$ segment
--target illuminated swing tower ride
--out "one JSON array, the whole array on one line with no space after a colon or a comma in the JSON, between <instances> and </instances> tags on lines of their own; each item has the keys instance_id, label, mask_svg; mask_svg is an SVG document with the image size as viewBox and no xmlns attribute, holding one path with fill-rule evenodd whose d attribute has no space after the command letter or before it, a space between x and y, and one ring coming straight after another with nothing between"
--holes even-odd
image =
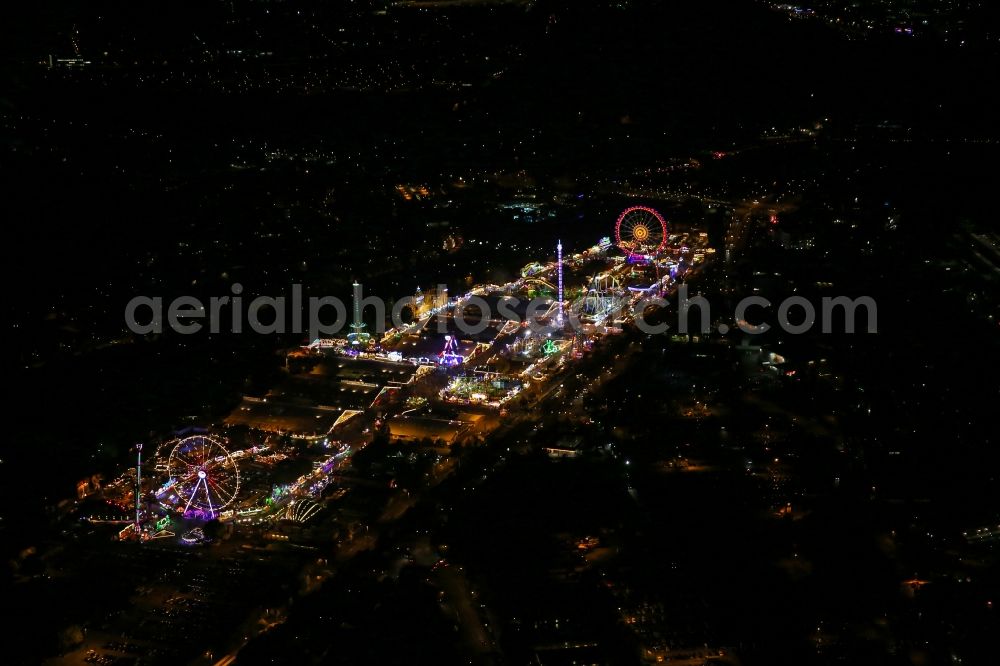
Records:
<instances>
[{"instance_id":1,"label":"illuminated swing tower ride","mask_svg":"<svg viewBox=\"0 0 1000 666\"><path fill-rule=\"evenodd\" d=\"M557 255L558 291L558 308L557 321L560 326L562 326L564 322L563 281L563 260L562 251L563 247L560 239L557 245Z\"/></svg>"},{"instance_id":2,"label":"illuminated swing tower ride","mask_svg":"<svg viewBox=\"0 0 1000 666\"><path fill-rule=\"evenodd\" d=\"M350 344L360 346L367 345L371 338L370 334L365 331L365 327L361 315L362 287L356 280L352 283L353 291L353 321L351 325L352 332L347 335Z\"/></svg>"}]
</instances>

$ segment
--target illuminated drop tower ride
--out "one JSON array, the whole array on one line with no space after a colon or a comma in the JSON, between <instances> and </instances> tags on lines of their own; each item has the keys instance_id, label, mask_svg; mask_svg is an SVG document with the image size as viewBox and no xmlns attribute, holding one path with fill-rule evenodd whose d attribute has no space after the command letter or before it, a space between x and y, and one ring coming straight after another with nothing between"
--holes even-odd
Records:
<instances>
[{"instance_id":1,"label":"illuminated drop tower ride","mask_svg":"<svg viewBox=\"0 0 1000 666\"><path fill-rule=\"evenodd\" d=\"M141 491L141 467L142 459L141 454L143 446L141 442L136 445L137 455L136 477L135 498L135 533L138 537L140 533L140 513Z\"/></svg>"},{"instance_id":2,"label":"illuminated drop tower ride","mask_svg":"<svg viewBox=\"0 0 1000 666\"><path fill-rule=\"evenodd\" d=\"M370 336L365 330L365 326L361 317L361 311L362 289L360 284L355 280L353 284L353 321L351 325L352 332L348 334L348 340L353 345L365 345L370 341Z\"/></svg>"},{"instance_id":3,"label":"illuminated drop tower ride","mask_svg":"<svg viewBox=\"0 0 1000 666\"><path fill-rule=\"evenodd\" d=\"M559 240L557 246L557 261L558 265L557 269L558 277L558 308L557 321L560 326L562 326L564 322L563 284L563 266L562 247L561 240Z\"/></svg>"}]
</instances>

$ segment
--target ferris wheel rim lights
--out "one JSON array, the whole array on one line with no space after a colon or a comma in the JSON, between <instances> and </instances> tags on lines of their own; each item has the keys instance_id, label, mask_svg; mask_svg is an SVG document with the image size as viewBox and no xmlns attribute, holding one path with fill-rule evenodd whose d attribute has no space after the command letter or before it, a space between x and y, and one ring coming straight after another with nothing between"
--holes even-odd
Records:
<instances>
[{"instance_id":1,"label":"ferris wheel rim lights","mask_svg":"<svg viewBox=\"0 0 1000 666\"><path fill-rule=\"evenodd\" d=\"M623 211L618 217L615 228L616 245L630 256L639 256L647 254L656 254L660 252L666 247L667 237L667 226L665 218L656 210L647 206L632 206ZM625 232L631 234L633 238L623 238L622 227L630 215L640 212L645 213L649 216ZM655 247L644 244L651 238L655 241L657 230L651 228L653 222L659 225L659 242Z\"/></svg>"},{"instance_id":2,"label":"ferris wheel rim lights","mask_svg":"<svg viewBox=\"0 0 1000 666\"><path fill-rule=\"evenodd\" d=\"M175 482L171 485L184 504L183 514L191 510L217 516L220 510L231 504L239 494L239 468L232 456L219 440L206 435L194 435L176 441L170 452L168 460L168 475ZM190 457L196 446L201 451Z\"/></svg>"}]
</instances>

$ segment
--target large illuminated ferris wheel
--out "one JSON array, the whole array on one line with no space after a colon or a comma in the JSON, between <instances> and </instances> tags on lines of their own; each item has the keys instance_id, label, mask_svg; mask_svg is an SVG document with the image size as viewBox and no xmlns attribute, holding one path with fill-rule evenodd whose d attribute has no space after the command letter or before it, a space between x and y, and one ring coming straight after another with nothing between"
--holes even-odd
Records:
<instances>
[{"instance_id":1,"label":"large illuminated ferris wheel","mask_svg":"<svg viewBox=\"0 0 1000 666\"><path fill-rule=\"evenodd\" d=\"M667 239L667 227L665 219L658 211L646 206L633 206L622 212L617 221L615 230L617 246L630 256L645 256L656 255L665 248Z\"/></svg>"},{"instance_id":2,"label":"large illuminated ferris wheel","mask_svg":"<svg viewBox=\"0 0 1000 666\"><path fill-rule=\"evenodd\" d=\"M218 513L235 499L239 490L239 471L234 459L218 441L211 437L196 435L178 441L171 451L168 462L168 470L175 491L184 507L183 512L187 514L191 512L215 518Z\"/></svg>"}]
</instances>

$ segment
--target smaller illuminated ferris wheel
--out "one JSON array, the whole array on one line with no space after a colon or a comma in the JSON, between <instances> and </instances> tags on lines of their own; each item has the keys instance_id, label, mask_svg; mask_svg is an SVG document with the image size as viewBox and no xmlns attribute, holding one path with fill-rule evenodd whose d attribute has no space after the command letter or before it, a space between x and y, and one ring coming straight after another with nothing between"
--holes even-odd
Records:
<instances>
[{"instance_id":1,"label":"smaller illuminated ferris wheel","mask_svg":"<svg viewBox=\"0 0 1000 666\"><path fill-rule=\"evenodd\" d=\"M218 441L209 436L195 435L178 441L171 451L168 462L169 477L174 480L174 488L184 505L183 514L191 512L213 518L236 498L239 490L239 471L234 459Z\"/></svg>"},{"instance_id":2,"label":"smaller illuminated ferris wheel","mask_svg":"<svg viewBox=\"0 0 1000 666\"><path fill-rule=\"evenodd\" d=\"M633 206L622 212L617 221L615 230L617 246L630 256L647 256L659 254L665 247L667 239L667 227L665 219L658 211L646 206Z\"/></svg>"}]
</instances>

